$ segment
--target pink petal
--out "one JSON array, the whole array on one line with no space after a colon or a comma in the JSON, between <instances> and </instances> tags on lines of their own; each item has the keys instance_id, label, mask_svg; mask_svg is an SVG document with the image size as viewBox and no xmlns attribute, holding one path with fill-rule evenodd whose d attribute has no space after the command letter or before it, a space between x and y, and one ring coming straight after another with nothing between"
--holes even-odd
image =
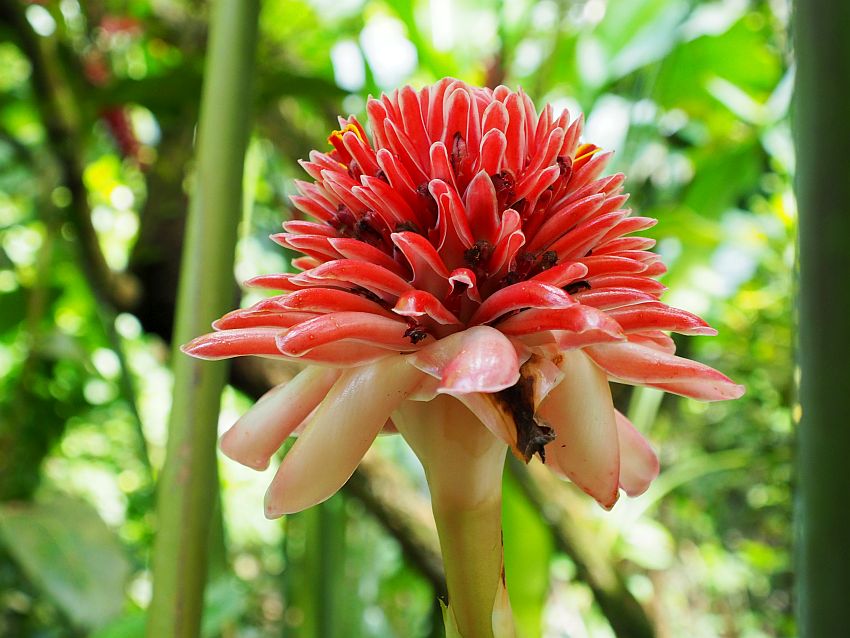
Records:
<instances>
[{"instance_id":1,"label":"pink petal","mask_svg":"<svg viewBox=\"0 0 850 638\"><path fill-rule=\"evenodd\" d=\"M665 285L646 275L613 275L593 276L588 276L586 281L591 285L592 289L619 288L630 288L657 296L668 289Z\"/></svg>"},{"instance_id":2,"label":"pink petal","mask_svg":"<svg viewBox=\"0 0 850 638\"><path fill-rule=\"evenodd\" d=\"M716 335L717 331L711 327L699 317L689 312L668 306L665 304L654 301L647 303L642 303L612 310L608 314L618 322L626 332L635 331L643 331L649 329L671 331L691 335Z\"/></svg>"},{"instance_id":3,"label":"pink petal","mask_svg":"<svg viewBox=\"0 0 850 638\"><path fill-rule=\"evenodd\" d=\"M480 302L481 298L480 293L477 287L477 279L474 272L467 268L458 268L453 270L448 278L449 285L451 286L451 295L465 293L468 298L475 302Z\"/></svg>"},{"instance_id":4,"label":"pink petal","mask_svg":"<svg viewBox=\"0 0 850 638\"><path fill-rule=\"evenodd\" d=\"M299 357L310 352L314 348L335 342L345 340L399 351L412 350L417 348L405 334L408 327L406 323L382 316L361 312L336 312L309 320L292 328L285 334L278 338L277 345L281 353L291 357Z\"/></svg>"},{"instance_id":5,"label":"pink petal","mask_svg":"<svg viewBox=\"0 0 850 638\"><path fill-rule=\"evenodd\" d=\"M606 195L602 193L596 193L587 197L572 203L552 213L538 231L529 245L529 250L534 251L545 249L550 244L562 236L572 227L594 214L604 203Z\"/></svg>"},{"instance_id":6,"label":"pink petal","mask_svg":"<svg viewBox=\"0 0 850 638\"><path fill-rule=\"evenodd\" d=\"M358 294L342 290L326 288L310 288L293 292L281 297L277 303L282 308L317 313L327 313L345 311L360 312L377 314L392 318L390 311L374 301Z\"/></svg>"},{"instance_id":7,"label":"pink petal","mask_svg":"<svg viewBox=\"0 0 850 638\"><path fill-rule=\"evenodd\" d=\"M365 242L351 238L330 238L328 242L338 254L344 258L353 260L373 263L401 277L405 277L407 274L402 266L383 251Z\"/></svg>"},{"instance_id":8,"label":"pink petal","mask_svg":"<svg viewBox=\"0 0 850 638\"><path fill-rule=\"evenodd\" d=\"M289 311L279 308L252 308L234 310L212 323L216 331L258 327L288 328L320 315L314 312L305 312Z\"/></svg>"},{"instance_id":9,"label":"pink petal","mask_svg":"<svg viewBox=\"0 0 850 638\"><path fill-rule=\"evenodd\" d=\"M376 294L396 297L413 287L399 276L376 264L344 259L324 263L311 270L292 277L291 282L299 286L330 285L342 284L347 287L362 287Z\"/></svg>"},{"instance_id":10,"label":"pink petal","mask_svg":"<svg viewBox=\"0 0 850 638\"><path fill-rule=\"evenodd\" d=\"M578 262L566 262L543 271L532 277L532 280L551 285L559 288L582 278L587 275L588 269L585 264Z\"/></svg>"},{"instance_id":11,"label":"pink petal","mask_svg":"<svg viewBox=\"0 0 850 638\"><path fill-rule=\"evenodd\" d=\"M575 303L566 292L557 287L531 280L517 283L499 290L484 301L469 321L469 325L488 323L497 319L502 315L526 308L547 309L571 307Z\"/></svg>"},{"instance_id":12,"label":"pink petal","mask_svg":"<svg viewBox=\"0 0 850 638\"><path fill-rule=\"evenodd\" d=\"M587 290L573 295L575 300L587 305L603 310L609 310L637 304L642 304L656 301L656 297L648 293L629 288L605 288L597 290Z\"/></svg>"},{"instance_id":13,"label":"pink petal","mask_svg":"<svg viewBox=\"0 0 850 638\"><path fill-rule=\"evenodd\" d=\"M307 367L291 380L272 389L257 401L220 439L220 447L228 457L244 465L259 470L266 468L272 455L278 450L285 440L325 397L328 391L341 374L338 370L314 367Z\"/></svg>"},{"instance_id":14,"label":"pink petal","mask_svg":"<svg viewBox=\"0 0 850 638\"><path fill-rule=\"evenodd\" d=\"M521 312L509 318L498 324L499 329L507 335L519 335L542 331L559 330L577 333L593 332L601 337L607 336L606 341L623 339L622 331L618 323L610 318L603 312L591 307L576 303L566 308L538 310L532 309Z\"/></svg>"},{"instance_id":15,"label":"pink petal","mask_svg":"<svg viewBox=\"0 0 850 638\"><path fill-rule=\"evenodd\" d=\"M557 438L546 446L545 451L575 484L598 501L606 509L613 507L619 497L620 458L616 419L607 377L581 350L564 352L564 360L560 367L565 373L564 379L548 395L539 408L538 413L555 431Z\"/></svg>"},{"instance_id":16,"label":"pink petal","mask_svg":"<svg viewBox=\"0 0 850 638\"><path fill-rule=\"evenodd\" d=\"M393 242L408 262L413 273L412 285L417 288L422 289L437 295L444 295L448 288L446 279L449 275L449 271L437 251L429 241L417 233L408 231L391 233L391 238Z\"/></svg>"},{"instance_id":17,"label":"pink petal","mask_svg":"<svg viewBox=\"0 0 850 638\"><path fill-rule=\"evenodd\" d=\"M588 269L587 278L608 275L631 275L644 272L648 269L645 264L623 257L602 255L596 256L582 257L579 262L584 264Z\"/></svg>"},{"instance_id":18,"label":"pink petal","mask_svg":"<svg viewBox=\"0 0 850 638\"><path fill-rule=\"evenodd\" d=\"M368 345L352 341L342 340L313 348L305 354L294 357L281 354L281 357L303 364L312 364L337 368L348 368L366 365L389 357L396 356L397 351L374 345Z\"/></svg>"},{"instance_id":19,"label":"pink petal","mask_svg":"<svg viewBox=\"0 0 850 638\"><path fill-rule=\"evenodd\" d=\"M488 173L480 171L471 181L465 194L465 204L471 230L474 236L492 243L496 238L500 222L500 218L495 190L491 179Z\"/></svg>"},{"instance_id":20,"label":"pink petal","mask_svg":"<svg viewBox=\"0 0 850 638\"><path fill-rule=\"evenodd\" d=\"M626 342L617 344L602 344L589 347L585 350L589 356L615 380L630 384L652 386L677 394L707 401L735 399L743 395L745 390L743 386L736 384L723 374L703 364L659 351L639 344Z\"/></svg>"},{"instance_id":21,"label":"pink petal","mask_svg":"<svg viewBox=\"0 0 850 638\"><path fill-rule=\"evenodd\" d=\"M494 393L514 385L519 378L519 362L515 346L498 330L485 326L476 326L441 339L409 356L411 364L430 375L441 379L438 393L463 394L477 392Z\"/></svg>"},{"instance_id":22,"label":"pink petal","mask_svg":"<svg viewBox=\"0 0 850 638\"><path fill-rule=\"evenodd\" d=\"M557 253L559 260L576 260L582 257L597 244L600 239L623 218L627 215L627 211L619 210L596 217L579 225L574 229L564 235L548 248Z\"/></svg>"},{"instance_id":23,"label":"pink petal","mask_svg":"<svg viewBox=\"0 0 850 638\"><path fill-rule=\"evenodd\" d=\"M631 342L640 344L672 355L676 353L676 345L672 338L665 333L659 330L650 330L637 333L631 333L627 335L627 340Z\"/></svg>"},{"instance_id":24,"label":"pink petal","mask_svg":"<svg viewBox=\"0 0 850 638\"><path fill-rule=\"evenodd\" d=\"M410 366L400 357L394 357L369 365L343 372L282 462L266 494L266 517L274 518L287 513L298 512L329 498L346 482L392 413L419 381L422 373Z\"/></svg>"},{"instance_id":25,"label":"pink petal","mask_svg":"<svg viewBox=\"0 0 850 638\"><path fill-rule=\"evenodd\" d=\"M442 325L460 325L461 321L452 313L433 295L422 290L414 290L401 296L393 309L396 314L407 317L418 317L427 316Z\"/></svg>"},{"instance_id":26,"label":"pink petal","mask_svg":"<svg viewBox=\"0 0 850 638\"><path fill-rule=\"evenodd\" d=\"M626 494L633 497L644 493L659 473L660 467L658 457L648 442L626 417L616 410L615 412L620 454L620 471L619 484Z\"/></svg>"},{"instance_id":27,"label":"pink petal","mask_svg":"<svg viewBox=\"0 0 850 638\"><path fill-rule=\"evenodd\" d=\"M201 336L182 346L180 350L189 355L200 359L215 360L246 355L281 356L274 339L278 336L286 333L286 329L261 327L253 327L216 332Z\"/></svg>"}]
</instances>

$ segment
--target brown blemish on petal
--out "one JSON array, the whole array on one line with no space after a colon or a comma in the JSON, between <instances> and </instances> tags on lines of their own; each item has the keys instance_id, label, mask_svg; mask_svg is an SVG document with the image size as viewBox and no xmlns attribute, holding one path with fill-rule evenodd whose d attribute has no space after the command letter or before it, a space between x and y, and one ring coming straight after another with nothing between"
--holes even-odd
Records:
<instances>
[{"instance_id":1,"label":"brown blemish on petal","mask_svg":"<svg viewBox=\"0 0 850 638\"><path fill-rule=\"evenodd\" d=\"M571 283L564 287L565 291L570 294L575 294L592 288L591 284L585 280L582 280Z\"/></svg>"},{"instance_id":2,"label":"brown blemish on petal","mask_svg":"<svg viewBox=\"0 0 850 638\"><path fill-rule=\"evenodd\" d=\"M538 358L534 356L520 368L520 378L516 384L495 394L495 397L512 416L515 424L517 435L515 453L528 463L536 453L545 464L545 446L556 438L553 429L542 421L534 412L535 376L531 369Z\"/></svg>"}]
</instances>

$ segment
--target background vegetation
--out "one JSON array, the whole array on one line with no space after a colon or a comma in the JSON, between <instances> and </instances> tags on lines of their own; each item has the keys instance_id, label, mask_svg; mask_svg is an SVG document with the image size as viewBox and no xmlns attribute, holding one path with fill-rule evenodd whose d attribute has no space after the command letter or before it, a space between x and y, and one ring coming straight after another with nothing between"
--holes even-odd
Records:
<instances>
[{"instance_id":1,"label":"background vegetation","mask_svg":"<svg viewBox=\"0 0 850 638\"><path fill-rule=\"evenodd\" d=\"M408 82L418 86L450 74L475 83L520 85L536 100L587 114L586 139L617 151L611 171L624 171L634 208L661 221L651 232L669 267L667 301L701 314L721 331L717 338L680 338L679 351L719 368L749 388L741 401L710 405L618 386L615 400L659 448L663 473L648 493L604 513L590 499L536 471L512 466L505 483L506 556L513 606L524 636L766 637L794 635L790 591L792 390L791 290L796 212L789 184L794 160L787 116L793 82L787 38L788 0L516 0L500 3L477 0L265 0L261 11L251 135L245 163L244 214L237 249L236 280L288 268L289 255L266 238L293 213L288 200L301 156L325 145L338 113L363 113L366 97ZM14 0L0 6L0 636L113 638L141 636L150 598L155 484L163 462L171 389L170 342L208 23L208 3L191 0ZM406 637L442 635L435 595L444 587L422 476L414 458L396 438L383 438L344 491L320 507L273 523L262 518L262 494L270 477L221 459L210 550L203 636ZM257 361L240 361L232 368L219 422L223 431L263 391L292 371Z\"/></svg>"}]
</instances>

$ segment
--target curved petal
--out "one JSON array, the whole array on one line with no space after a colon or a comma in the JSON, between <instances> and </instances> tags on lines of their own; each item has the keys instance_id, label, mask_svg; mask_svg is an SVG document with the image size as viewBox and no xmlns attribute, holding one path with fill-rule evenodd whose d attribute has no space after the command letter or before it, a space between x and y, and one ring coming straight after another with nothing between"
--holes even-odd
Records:
<instances>
[{"instance_id":1,"label":"curved petal","mask_svg":"<svg viewBox=\"0 0 850 638\"><path fill-rule=\"evenodd\" d=\"M220 331L245 328L260 327L288 328L304 321L320 316L314 312L308 312L290 311L285 309L263 308L253 307L229 312L219 319L213 322L213 328Z\"/></svg>"},{"instance_id":2,"label":"curved petal","mask_svg":"<svg viewBox=\"0 0 850 638\"><path fill-rule=\"evenodd\" d=\"M637 304L609 311L608 315L615 319L622 327L624 331L666 330L689 335L701 335L712 336L717 334L716 330L712 328L703 320L695 314L652 300L652 302Z\"/></svg>"},{"instance_id":3,"label":"curved petal","mask_svg":"<svg viewBox=\"0 0 850 638\"><path fill-rule=\"evenodd\" d=\"M505 320L498 324L499 330L509 335L521 335L536 332L554 330L582 333L592 332L605 341L620 340L624 338L620 325L603 312L591 307L576 303L566 308L538 310L534 309L523 311Z\"/></svg>"},{"instance_id":4,"label":"curved petal","mask_svg":"<svg viewBox=\"0 0 850 638\"><path fill-rule=\"evenodd\" d=\"M519 359L514 345L499 331L486 326L476 326L441 339L408 357L411 364L430 375L441 379L438 393L463 394L479 392L488 393L498 392L515 384L519 378Z\"/></svg>"},{"instance_id":5,"label":"curved petal","mask_svg":"<svg viewBox=\"0 0 850 638\"><path fill-rule=\"evenodd\" d=\"M299 357L310 352L314 348L335 342L345 340L396 350L412 350L417 348L405 333L408 327L404 322L369 313L359 312L336 312L309 320L292 328L278 339L277 345L281 353L291 357Z\"/></svg>"},{"instance_id":6,"label":"curved petal","mask_svg":"<svg viewBox=\"0 0 850 638\"><path fill-rule=\"evenodd\" d=\"M292 292L275 300L275 304L281 308L290 310L323 314L327 313L347 311L368 313L392 317L391 312L380 304L361 295L347 291L329 288L310 288ZM270 301L265 300L256 305L260 307L270 305Z\"/></svg>"},{"instance_id":7,"label":"curved petal","mask_svg":"<svg viewBox=\"0 0 850 638\"><path fill-rule=\"evenodd\" d=\"M406 363L402 357L394 357L366 366L343 372L282 462L266 494L266 516L270 518L300 511L325 500L338 491L351 475L392 413L418 383L422 373Z\"/></svg>"},{"instance_id":8,"label":"curved petal","mask_svg":"<svg viewBox=\"0 0 850 638\"><path fill-rule=\"evenodd\" d=\"M442 304L434 295L422 290L414 290L400 296L393 310L396 314L407 317L414 317L427 316L442 325L460 325L461 321Z\"/></svg>"},{"instance_id":9,"label":"curved petal","mask_svg":"<svg viewBox=\"0 0 850 638\"><path fill-rule=\"evenodd\" d=\"M496 194L492 181L488 173L480 171L474 177L467 188L464 198L470 227L474 236L492 243L496 240L498 232L500 220Z\"/></svg>"},{"instance_id":10,"label":"curved petal","mask_svg":"<svg viewBox=\"0 0 850 638\"><path fill-rule=\"evenodd\" d=\"M594 255L581 258L579 262L586 265L588 269L587 277L597 277L605 275L620 274L631 274L644 273L647 269L646 264L625 257L606 255Z\"/></svg>"},{"instance_id":11,"label":"curved petal","mask_svg":"<svg viewBox=\"0 0 850 638\"><path fill-rule=\"evenodd\" d=\"M580 280L588 274L588 268L585 264L578 262L566 262L552 267L541 272L531 278L530 280L551 285L557 287L562 287L577 280Z\"/></svg>"},{"instance_id":12,"label":"curved petal","mask_svg":"<svg viewBox=\"0 0 850 638\"><path fill-rule=\"evenodd\" d=\"M615 380L630 384L653 386L673 393L706 401L736 399L743 395L745 388L735 383L723 374L703 364L673 355L635 343L628 342L615 344L603 344L591 346L586 349L587 354Z\"/></svg>"},{"instance_id":13,"label":"curved petal","mask_svg":"<svg viewBox=\"0 0 850 638\"><path fill-rule=\"evenodd\" d=\"M575 300L601 310L609 310L643 303L656 301L656 297L648 293L628 288L607 288L596 290L591 289L581 292L574 295Z\"/></svg>"},{"instance_id":14,"label":"curved petal","mask_svg":"<svg viewBox=\"0 0 850 638\"><path fill-rule=\"evenodd\" d=\"M458 268L453 270L448 278L451 294L460 294L465 292L466 296L472 301L477 302L481 302L481 296L477 286L477 278L474 272L467 268Z\"/></svg>"},{"instance_id":15,"label":"curved petal","mask_svg":"<svg viewBox=\"0 0 850 638\"><path fill-rule=\"evenodd\" d=\"M627 418L618 411L615 411L618 438L620 453L620 469L619 484L626 494L633 497L644 493L659 473L660 467L658 457L648 442Z\"/></svg>"},{"instance_id":16,"label":"curved petal","mask_svg":"<svg viewBox=\"0 0 850 638\"><path fill-rule=\"evenodd\" d=\"M310 270L294 276L290 281L300 287L318 285L336 285L341 284L356 287L362 287L376 294L382 293L396 297L412 288L410 284L394 273L376 264L346 259L325 262Z\"/></svg>"},{"instance_id":17,"label":"curved petal","mask_svg":"<svg viewBox=\"0 0 850 638\"><path fill-rule=\"evenodd\" d=\"M215 360L246 355L282 356L274 340L288 331L284 328L252 327L215 332L198 337L181 347L181 351L188 355L198 358L209 360Z\"/></svg>"},{"instance_id":18,"label":"curved petal","mask_svg":"<svg viewBox=\"0 0 850 638\"><path fill-rule=\"evenodd\" d=\"M529 244L529 250L535 251L544 249L564 234L572 227L591 216L602 206L607 196L603 193L595 193L589 196L571 203L551 213L535 235L533 239Z\"/></svg>"},{"instance_id":19,"label":"curved petal","mask_svg":"<svg viewBox=\"0 0 850 638\"><path fill-rule=\"evenodd\" d=\"M313 348L306 353L297 357L292 357L281 354L280 356L291 361L303 364L312 364L337 368L347 368L365 365L397 355L397 351L373 345L368 345L351 341L342 340Z\"/></svg>"},{"instance_id":20,"label":"curved petal","mask_svg":"<svg viewBox=\"0 0 850 638\"><path fill-rule=\"evenodd\" d=\"M583 352L577 350L563 353L564 359L560 366L565 374L564 379L547 395L537 412L555 431L557 437L545 447L547 456L551 455L556 465L579 487L594 498L606 509L613 507L619 497L620 457L616 419L607 377Z\"/></svg>"},{"instance_id":21,"label":"curved petal","mask_svg":"<svg viewBox=\"0 0 850 638\"><path fill-rule=\"evenodd\" d=\"M259 470L267 468L272 455L278 450L285 440L316 407L321 402L340 375L338 370L310 366L306 368L288 382L272 389L257 401L220 439L220 448L228 457L244 465Z\"/></svg>"},{"instance_id":22,"label":"curved petal","mask_svg":"<svg viewBox=\"0 0 850 638\"><path fill-rule=\"evenodd\" d=\"M566 308L571 306L575 303L566 292L557 287L531 280L520 282L504 288L493 294L484 301L469 321L470 326L491 322L508 313L527 308L546 309Z\"/></svg>"},{"instance_id":23,"label":"curved petal","mask_svg":"<svg viewBox=\"0 0 850 638\"><path fill-rule=\"evenodd\" d=\"M417 288L426 290L437 295L445 294L448 287L446 280L450 274L437 251L429 241L417 233L409 231L391 233L391 239L410 265L413 275L412 284Z\"/></svg>"},{"instance_id":24,"label":"curved petal","mask_svg":"<svg viewBox=\"0 0 850 638\"><path fill-rule=\"evenodd\" d=\"M649 330L644 332L631 333L627 335L627 340L631 342L640 344L673 355L676 351L676 344L670 336L659 330Z\"/></svg>"},{"instance_id":25,"label":"curved petal","mask_svg":"<svg viewBox=\"0 0 850 638\"><path fill-rule=\"evenodd\" d=\"M393 273L402 277L406 276L405 268L381 250L363 241L351 238L329 238L328 242L338 254L347 259L373 263L380 266Z\"/></svg>"}]
</instances>

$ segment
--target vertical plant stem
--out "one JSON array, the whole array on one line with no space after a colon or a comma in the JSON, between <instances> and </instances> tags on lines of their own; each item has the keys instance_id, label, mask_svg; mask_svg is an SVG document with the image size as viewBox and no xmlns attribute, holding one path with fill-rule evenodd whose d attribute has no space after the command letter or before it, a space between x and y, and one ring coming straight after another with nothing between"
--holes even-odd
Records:
<instances>
[{"instance_id":1,"label":"vertical plant stem","mask_svg":"<svg viewBox=\"0 0 850 638\"><path fill-rule=\"evenodd\" d=\"M466 407L453 398L442 394L426 405L410 402L393 415L395 423L422 463L428 484L445 568L449 601L449 613L456 623L456 629L463 638L494 638L494 614L510 616L509 605L499 599L505 588L504 580L501 515L501 491L506 445L491 434ZM512 631L505 630L504 635L512 635Z\"/></svg>"},{"instance_id":2,"label":"vertical plant stem","mask_svg":"<svg viewBox=\"0 0 850 638\"><path fill-rule=\"evenodd\" d=\"M797 0L795 10L795 43L797 55L795 129L797 160L797 193L800 213L799 248L799 329L798 358L801 376L800 395L802 414L798 430L796 544L798 631L805 638L846 635L847 629L847 580L850 568L850 512L845 505L848 485L848 459L850 455L850 339L846 336L850 309L850 248L850 216L847 211L850 199L850 45L846 30L850 20L850 4L845 0Z\"/></svg>"},{"instance_id":3,"label":"vertical plant stem","mask_svg":"<svg viewBox=\"0 0 850 638\"><path fill-rule=\"evenodd\" d=\"M220 0L213 4L198 136L195 188L189 211L179 285L174 337L174 393L166 460L158 486L158 530L153 561L154 590L148 617L147 635L151 638L192 637L199 635L211 523L217 488L215 446L220 394L225 381L226 365L200 362L183 355L175 348L208 329L210 323L231 305L234 293L232 267L242 200L242 180L244 156L249 132L250 99L259 6L258 0Z\"/></svg>"}]
</instances>

